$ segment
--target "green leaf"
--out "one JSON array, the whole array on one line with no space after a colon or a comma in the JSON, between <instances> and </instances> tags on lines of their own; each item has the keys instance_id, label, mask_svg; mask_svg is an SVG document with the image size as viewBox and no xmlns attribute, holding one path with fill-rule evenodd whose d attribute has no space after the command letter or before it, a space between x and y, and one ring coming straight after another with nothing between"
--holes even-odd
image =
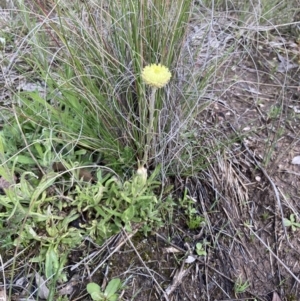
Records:
<instances>
[{"instance_id":1,"label":"green leaf","mask_svg":"<svg viewBox=\"0 0 300 301\"><path fill-rule=\"evenodd\" d=\"M88 152L84 149L80 149L80 150L75 151L75 155L79 156L80 155L84 155Z\"/></svg>"},{"instance_id":2,"label":"green leaf","mask_svg":"<svg viewBox=\"0 0 300 301\"><path fill-rule=\"evenodd\" d=\"M119 295L115 294L113 295L110 297L109 296L109 301L117 301L119 297Z\"/></svg>"},{"instance_id":3,"label":"green leaf","mask_svg":"<svg viewBox=\"0 0 300 301\"><path fill-rule=\"evenodd\" d=\"M128 203L131 204L132 202L131 198L128 197L124 194L126 193L121 192L120 194L123 200L124 200Z\"/></svg>"},{"instance_id":4,"label":"green leaf","mask_svg":"<svg viewBox=\"0 0 300 301\"><path fill-rule=\"evenodd\" d=\"M49 236L54 237L58 234L58 231L55 225L53 225L49 227L47 226L47 222L46 224L46 230L49 235Z\"/></svg>"},{"instance_id":5,"label":"green leaf","mask_svg":"<svg viewBox=\"0 0 300 301\"><path fill-rule=\"evenodd\" d=\"M57 254L53 247L49 247L46 254L45 265L45 273L46 277L50 279L58 270L59 268L59 259Z\"/></svg>"},{"instance_id":6,"label":"green leaf","mask_svg":"<svg viewBox=\"0 0 300 301\"><path fill-rule=\"evenodd\" d=\"M126 223L124 227L127 232L132 232L132 229L130 223Z\"/></svg>"},{"instance_id":7,"label":"green leaf","mask_svg":"<svg viewBox=\"0 0 300 301\"><path fill-rule=\"evenodd\" d=\"M197 251L197 255L202 256L206 256L207 254L208 253L204 250L197 250L196 253Z\"/></svg>"},{"instance_id":8,"label":"green leaf","mask_svg":"<svg viewBox=\"0 0 300 301\"><path fill-rule=\"evenodd\" d=\"M42 158L44 153L43 148L42 148L40 143L35 143L34 146L40 158Z\"/></svg>"},{"instance_id":9,"label":"green leaf","mask_svg":"<svg viewBox=\"0 0 300 301\"><path fill-rule=\"evenodd\" d=\"M295 221L295 216L296 215L292 214L290 216L290 220L293 224Z\"/></svg>"},{"instance_id":10,"label":"green leaf","mask_svg":"<svg viewBox=\"0 0 300 301\"><path fill-rule=\"evenodd\" d=\"M53 172L50 172L44 176L43 177L39 184L35 189L32 195L31 200L32 202L36 201L39 197L46 189L52 185L59 176L59 175Z\"/></svg>"},{"instance_id":11,"label":"green leaf","mask_svg":"<svg viewBox=\"0 0 300 301\"><path fill-rule=\"evenodd\" d=\"M87 285L87 291L91 296L92 299L96 301L106 300L104 295L101 291L101 289L99 285L93 282Z\"/></svg>"},{"instance_id":12,"label":"green leaf","mask_svg":"<svg viewBox=\"0 0 300 301\"><path fill-rule=\"evenodd\" d=\"M94 292L101 292L100 286L97 284L93 282L88 284L87 285L87 290L89 294L93 293Z\"/></svg>"},{"instance_id":13,"label":"green leaf","mask_svg":"<svg viewBox=\"0 0 300 301\"><path fill-rule=\"evenodd\" d=\"M22 155L18 155L17 158L17 162L21 164L35 164L35 161L30 157Z\"/></svg>"},{"instance_id":14,"label":"green leaf","mask_svg":"<svg viewBox=\"0 0 300 301\"><path fill-rule=\"evenodd\" d=\"M105 300L105 298L102 292L98 293L100 292L94 292L90 294L92 299L96 301L100 301Z\"/></svg>"},{"instance_id":15,"label":"green leaf","mask_svg":"<svg viewBox=\"0 0 300 301\"><path fill-rule=\"evenodd\" d=\"M110 299L118 290L121 286L121 280L118 278L114 279L112 279L108 284L106 288L104 293L107 298Z\"/></svg>"},{"instance_id":16,"label":"green leaf","mask_svg":"<svg viewBox=\"0 0 300 301\"><path fill-rule=\"evenodd\" d=\"M99 207L95 207L95 209L97 213L97 218L100 214L101 217L107 220L109 220L112 215L108 215L99 205Z\"/></svg>"},{"instance_id":17,"label":"green leaf","mask_svg":"<svg viewBox=\"0 0 300 301\"><path fill-rule=\"evenodd\" d=\"M30 225L25 225L25 227L27 231L28 235L29 233L29 238L36 239L34 240L41 241L41 238L40 237Z\"/></svg>"},{"instance_id":18,"label":"green leaf","mask_svg":"<svg viewBox=\"0 0 300 301\"><path fill-rule=\"evenodd\" d=\"M283 222L283 223L285 227L289 227L293 224L292 223L289 219L285 218L284 217Z\"/></svg>"},{"instance_id":19,"label":"green leaf","mask_svg":"<svg viewBox=\"0 0 300 301\"><path fill-rule=\"evenodd\" d=\"M202 249L202 243L197 243L196 246L197 249Z\"/></svg>"},{"instance_id":20,"label":"green leaf","mask_svg":"<svg viewBox=\"0 0 300 301\"><path fill-rule=\"evenodd\" d=\"M122 215L121 219L125 222L131 221L135 214L135 207L133 206L131 206L125 210Z\"/></svg>"},{"instance_id":21,"label":"green leaf","mask_svg":"<svg viewBox=\"0 0 300 301\"><path fill-rule=\"evenodd\" d=\"M112 210L106 207L103 207L103 209L113 216L120 217L123 215L115 210Z\"/></svg>"},{"instance_id":22,"label":"green leaf","mask_svg":"<svg viewBox=\"0 0 300 301\"><path fill-rule=\"evenodd\" d=\"M4 155L5 143L5 137L4 139L3 134L4 133L0 132L0 154L3 155Z\"/></svg>"}]
</instances>

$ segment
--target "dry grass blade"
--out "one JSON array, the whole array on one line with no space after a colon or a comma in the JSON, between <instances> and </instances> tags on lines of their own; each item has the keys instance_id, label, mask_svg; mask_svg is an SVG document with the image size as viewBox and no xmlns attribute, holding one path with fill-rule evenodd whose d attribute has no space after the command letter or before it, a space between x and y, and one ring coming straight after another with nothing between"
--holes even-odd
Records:
<instances>
[{"instance_id":1,"label":"dry grass blade","mask_svg":"<svg viewBox=\"0 0 300 301\"><path fill-rule=\"evenodd\" d=\"M138 232L139 228L138 226L130 233L128 235L124 229L123 233L125 233L125 236L120 234L116 236L119 238L117 244L114 248L112 252L110 252L108 256L106 256L104 260L102 260L100 264L98 264L96 268L91 272L89 276L92 277L105 262L110 258L118 251L119 251L122 246L128 241L131 243L131 241L130 239Z\"/></svg>"},{"instance_id":2,"label":"dry grass blade","mask_svg":"<svg viewBox=\"0 0 300 301\"><path fill-rule=\"evenodd\" d=\"M272 301L281 301L281 299L277 293L275 291L273 294Z\"/></svg>"},{"instance_id":3,"label":"dry grass blade","mask_svg":"<svg viewBox=\"0 0 300 301\"><path fill-rule=\"evenodd\" d=\"M5 292L6 284L4 270L4 268L2 268L3 275L4 285L4 289L2 290L0 290L0 301L4 301L8 300L6 298L6 290ZM0 254L0 259L1 267L3 267L3 262L2 257Z\"/></svg>"},{"instance_id":4,"label":"dry grass blade","mask_svg":"<svg viewBox=\"0 0 300 301\"><path fill-rule=\"evenodd\" d=\"M167 288L165 292L169 297L183 281L184 279L188 274L192 266L190 266L187 268L185 268L185 263L183 262L180 268L176 270L175 274L172 280L172 282Z\"/></svg>"}]
</instances>

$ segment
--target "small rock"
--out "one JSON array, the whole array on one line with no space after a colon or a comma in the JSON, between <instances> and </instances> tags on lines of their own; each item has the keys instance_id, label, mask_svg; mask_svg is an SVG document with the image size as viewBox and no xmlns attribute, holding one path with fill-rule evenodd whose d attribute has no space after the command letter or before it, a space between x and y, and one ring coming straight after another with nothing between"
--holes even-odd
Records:
<instances>
[{"instance_id":1,"label":"small rock","mask_svg":"<svg viewBox=\"0 0 300 301\"><path fill-rule=\"evenodd\" d=\"M297 156L293 158L291 163L294 164L300 165L300 156Z\"/></svg>"}]
</instances>

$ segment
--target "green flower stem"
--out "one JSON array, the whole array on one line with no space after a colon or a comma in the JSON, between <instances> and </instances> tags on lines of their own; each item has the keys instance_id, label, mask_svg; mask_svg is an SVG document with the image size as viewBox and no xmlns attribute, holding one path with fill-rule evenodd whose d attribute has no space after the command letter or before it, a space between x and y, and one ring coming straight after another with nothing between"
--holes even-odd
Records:
<instances>
[{"instance_id":1,"label":"green flower stem","mask_svg":"<svg viewBox=\"0 0 300 301\"><path fill-rule=\"evenodd\" d=\"M149 104L148 108L149 112L149 122L147 130L146 139L146 143L144 155L143 164L147 164L147 162L149 158L149 156L154 147L153 142L154 129L153 127L154 121L155 101L155 96L157 89L156 87L152 87L151 92L151 94L149 100Z\"/></svg>"}]
</instances>

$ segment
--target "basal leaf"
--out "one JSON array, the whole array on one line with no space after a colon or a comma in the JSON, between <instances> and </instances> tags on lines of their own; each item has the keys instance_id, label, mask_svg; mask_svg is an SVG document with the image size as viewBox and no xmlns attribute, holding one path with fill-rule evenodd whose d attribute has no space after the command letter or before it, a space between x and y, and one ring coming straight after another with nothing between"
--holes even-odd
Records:
<instances>
[{"instance_id":1,"label":"basal leaf","mask_svg":"<svg viewBox=\"0 0 300 301\"><path fill-rule=\"evenodd\" d=\"M118 290L121 286L121 280L118 278L114 279L112 279L108 284L106 288L104 293L107 298L110 299Z\"/></svg>"}]
</instances>

